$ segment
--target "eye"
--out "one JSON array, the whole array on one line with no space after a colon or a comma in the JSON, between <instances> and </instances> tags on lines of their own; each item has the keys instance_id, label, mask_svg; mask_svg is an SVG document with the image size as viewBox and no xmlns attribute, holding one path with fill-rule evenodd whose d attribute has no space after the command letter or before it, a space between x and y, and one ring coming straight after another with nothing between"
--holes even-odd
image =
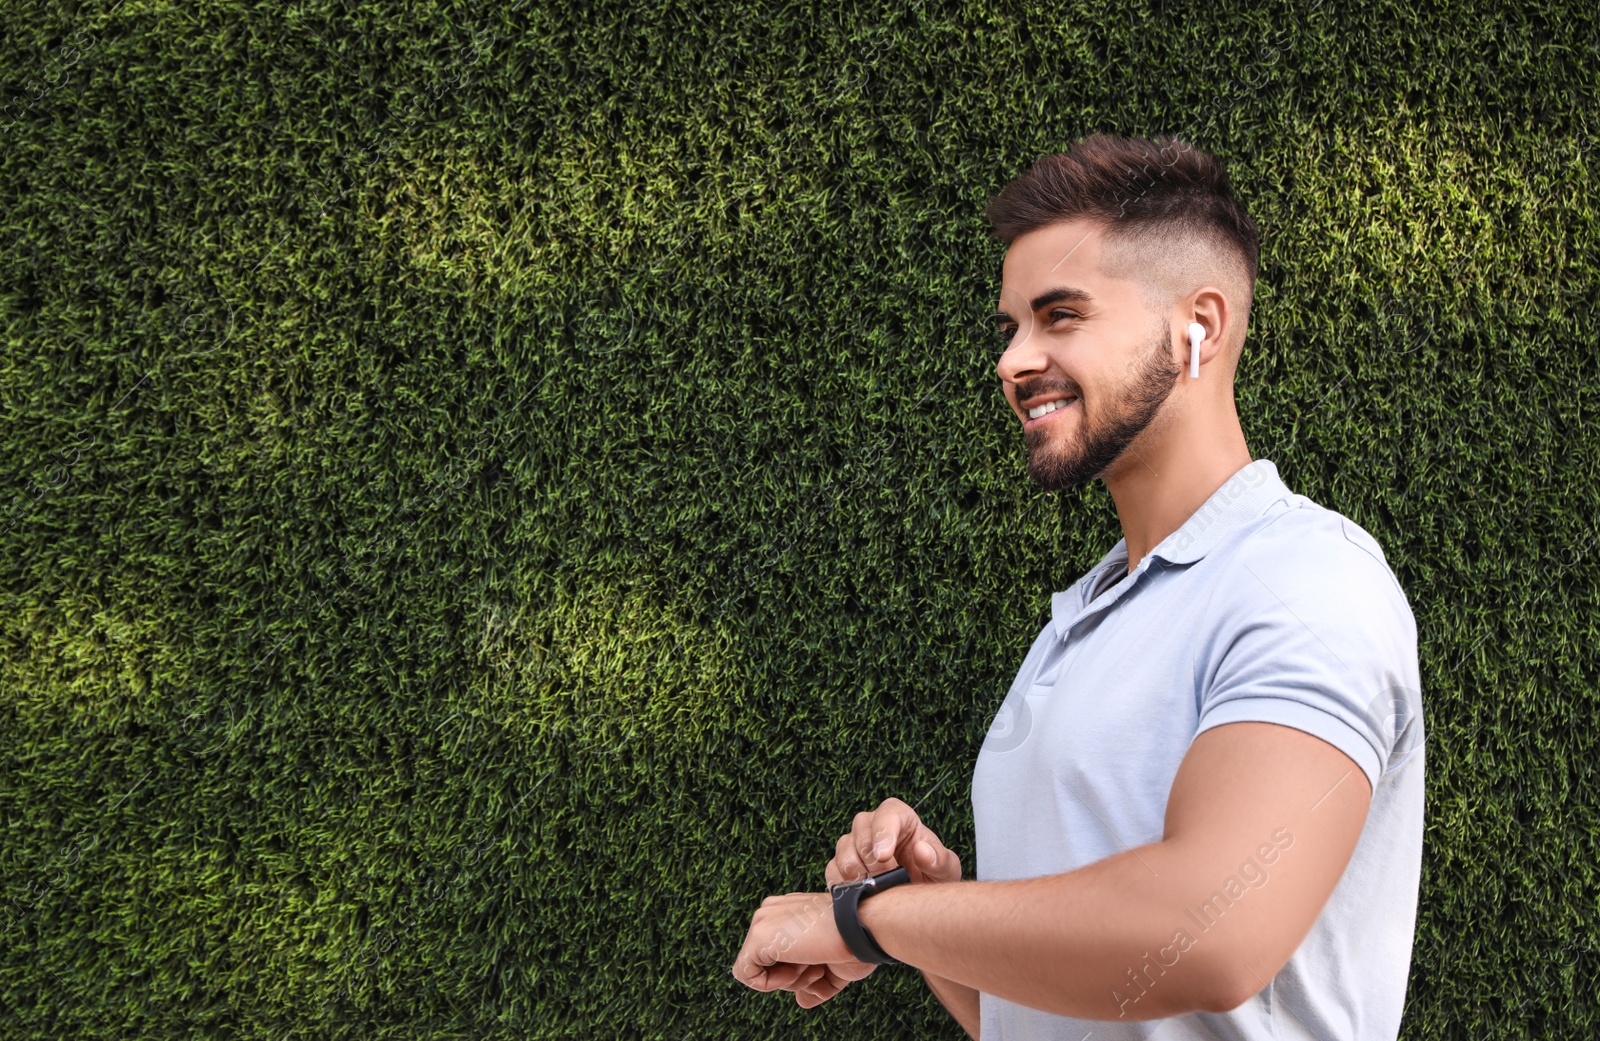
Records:
<instances>
[{"instance_id":1,"label":"eye","mask_svg":"<svg viewBox=\"0 0 1600 1041\"><path fill-rule=\"evenodd\" d=\"M996 328L1001 340L1006 343L1010 342L1018 327L1013 323L1003 323ZM1064 318L1076 318L1081 317L1076 313L1066 309L1056 309L1050 312L1051 324Z\"/></svg>"}]
</instances>

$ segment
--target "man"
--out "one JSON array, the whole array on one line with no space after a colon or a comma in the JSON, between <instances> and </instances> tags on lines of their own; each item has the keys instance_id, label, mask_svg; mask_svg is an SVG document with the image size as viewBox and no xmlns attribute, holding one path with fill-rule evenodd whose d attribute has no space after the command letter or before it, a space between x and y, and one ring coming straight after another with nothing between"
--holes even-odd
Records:
<instances>
[{"instance_id":1,"label":"man","mask_svg":"<svg viewBox=\"0 0 1600 1041\"><path fill-rule=\"evenodd\" d=\"M1144 140L1098 135L1038 162L991 201L987 214L1007 247L997 319L1007 345L995 369L1025 436L1030 477L1049 490L1102 479L1116 506L1123 537L1087 575L1052 597L1052 618L1035 640L977 758L971 793L976 833L976 880L962 880L959 860L905 803L893 798L858 816L825 870L829 885L905 867L911 884L865 891L854 912L867 940L847 946L827 892L770 896L756 913L732 972L755 990L790 989L810 1008L876 968L875 952L915 967L970 1036L988 1041L1236 1038L1389 1040L1398 1036L1412 948L1423 837L1424 737L1415 626L1406 598L1374 539L1348 519L1288 490L1271 460L1252 460L1235 408L1233 381L1245 339L1257 267L1258 230L1234 197L1220 161L1173 137Z\"/></svg>"}]
</instances>

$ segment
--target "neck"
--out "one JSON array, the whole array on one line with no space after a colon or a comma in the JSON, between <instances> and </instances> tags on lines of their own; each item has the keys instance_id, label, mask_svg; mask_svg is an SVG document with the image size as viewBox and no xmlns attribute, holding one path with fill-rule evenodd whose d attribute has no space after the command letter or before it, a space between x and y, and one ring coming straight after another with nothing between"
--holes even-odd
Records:
<instances>
[{"instance_id":1,"label":"neck","mask_svg":"<svg viewBox=\"0 0 1600 1041\"><path fill-rule=\"evenodd\" d=\"M1158 434L1145 444L1145 437L1136 438L1114 465L1101 475L1115 503L1127 547L1129 573L1159 543L1178 528L1239 469L1253 461L1230 396L1224 408L1212 410L1210 417L1181 414L1159 431L1149 428L1144 432Z\"/></svg>"}]
</instances>

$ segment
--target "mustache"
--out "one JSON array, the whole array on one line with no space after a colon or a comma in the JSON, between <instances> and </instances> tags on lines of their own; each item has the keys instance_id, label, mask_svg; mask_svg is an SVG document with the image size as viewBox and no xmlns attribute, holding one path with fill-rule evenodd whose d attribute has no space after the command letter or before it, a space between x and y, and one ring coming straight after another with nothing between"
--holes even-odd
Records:
<instances>
[{"instance_id":1,"label":"mustache","mask_svg":"<svg viewBox=\"0 0 1600 1041\"><path fill-rule=\"evenodd\" d=\"M1051 400L1062 397L1081 397L1081 389L1056 386L1033 386L1023 387L1019 385L1017 389L1017 402L1028 400L1040 395L1051 394Z\"/></svg>"}]
</instances>

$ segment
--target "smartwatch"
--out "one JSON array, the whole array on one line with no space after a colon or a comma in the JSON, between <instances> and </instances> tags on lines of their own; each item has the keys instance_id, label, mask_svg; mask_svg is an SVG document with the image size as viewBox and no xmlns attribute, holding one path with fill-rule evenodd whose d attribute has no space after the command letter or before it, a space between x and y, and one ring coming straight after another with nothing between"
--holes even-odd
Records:
<instances>
[{"instance_id":1,"label":"smartwatch","mask_svg":"<svg viewBox=\"0 0 1600 1041\"><path fill-rule=\"evenodd\" d=\"M870 964L903 964L882 950L858 917L858 903L874 893L910 881L905 867L897 867L889 871L854 882L841 882L830 887L836 925L843 940L857 960Z\"/></svg>"}]
</instances>

